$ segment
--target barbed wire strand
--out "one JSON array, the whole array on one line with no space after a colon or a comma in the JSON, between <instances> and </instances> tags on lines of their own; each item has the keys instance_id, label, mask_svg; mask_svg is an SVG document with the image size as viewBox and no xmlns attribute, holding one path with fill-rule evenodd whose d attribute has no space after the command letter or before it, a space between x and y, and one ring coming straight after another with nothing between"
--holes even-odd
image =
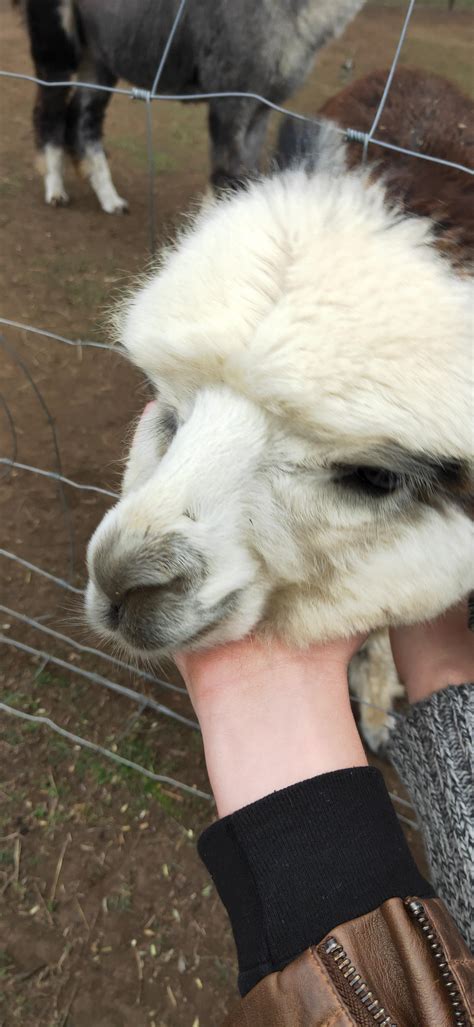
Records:
<instances>
[{"instance_id":1,"label":"barbed wire strand","mask_svg":"<svg viewBox=\"0 0 474 1027\"><path fill-rule=\"evenodd\" d=\"M33 564L4 549L0 549L0 556L4 556L49 579L60 586L84 596L84 590L74 588L67 582L63 579L56 577ZM388 711L382 707L351 693L351 699L355 702L381 712L395 720L399 719L403 716L394 710ZM151 680L155 683L162 684L166 683L152 676L148 676L145 671L140 671L128 664L124 666L121 661L117 661L117 665L139 674L139 676L146 676L147 680ZM90 650L111 662L116 662L115 658L109 657L109 654L103 653L99 650ZM142 696L145 700L148 697ZM178 686L174 686L175 691Z\"/></svg>"},{"instance_id":2,"label":"barbed wire strand","mask_svg":"<svg viewBox=\"0 0 474 1027\"><path fill-rule=\"evenodd\" d=\"M86 491L103 495L115 499L120 499L119 494L97 486L88 485L79 483L61 474L43 469L4 457L0 457L0 465L6 465L13 469L17 469L33 473L39 476L55 481L59 481L67 485L80 491Z\"/></svg>"},{"instance_id":3,"label":"barbed wire strand","mask_svg":"<svg viewBox=\"0 0 474 1027\"><path fill-rule=\"evenodd\" d=\"M146 100L149 94L151 100L166 102L193 102L211 99L243 98L254 99L278 113L309 123L320 125L323 120L314 116L304 115L274 103L261 95L250 91L236 91L204 92L193 94L157 94L153 96L146 90L135 88L128 90L79 81L74 81L74 86L79 88L96 89L128 96L132 99ZM392 150L422 160L426 160L464 172L470 175L474 175L474 168L391 144L374 137L370 141L375 145ZM71 81L48 82L29 75L0 70L0 77L18 78L47 87L71 87ZM367 134L351 127L343 128L334 124L334 130L346 137L354 140L363 142Z\"/></svg>"},{"instance_id":4,"label":"barbed wire strand","mask_svg":"<svg viewBox=\"0 0 474 1027\"><path fill-rule=\"evenodd\" d=\"M181 0L180 4L177 11L170 31L168 35L166 44L159 62L151 90L152 99L155 96L157 87L161 79L162 73L170 51L175 35L186 5L186 0Z\"/></svg>"},{"instance_id":5,"label":"barbed wire strand","mask_svg":"<svg viewBox=\"0 0 474 1027\"><path fill-rule=\"evenodd\" d=\"M374 137L370 140L372 144L391 151L446 167L466 173L473 177L474 170L458 163L398 146ZM345 129L346 136L349 141L357 141L364 144L366 133L355 129Z\"/></svg>"},{"instance_id":6,"label":"barbed wire strand","mask_svg":"<svg viewBox=\"0 0 474 1027\"><path fill-rule=\"evenodd\" d=\"M100 91L112 94L122 95L133 98L133 88L114 87L103 84L89 82L85 82L81 80L56 80L52 81L41 79L37 77L26 73L14 72L4 69L0 69L0 77L10 78L14 79L27 81L44 87L61 88L66 88L71 89L71 87L86 88L95 91Z\"/></svg>"},{"instance_id":7,"label":"barbed wire strand","mask_svg":"<svg viewBox=\"0 0 474 1027\"><path fill-rule=\"evenodd\" d=\"M27 569L44 577L60 587L77 595L84 596L84 590L74 586L65 579L54 575L46 570L7 550L0 548L0 556L11 560L23 566Z\"/></svg>"},{"instance_id":8,"label":"barbed wire strand","mask_svg":"<svg viewBox=\"0 0 474 1027\"><path fill-rule=\"evenodd\" d=\"M115 657L108 653L86 645L60 632L45 625L41 622L3 604L0 604L0 611L24 623L53 637L85 654L97 656L104 660L153 684L183 695L189 698L187 690L179 686L156 677L145 671Z\"/></svg>"},{"instance_id":9,"label":"barbed wire strand","mask_svg":"<svg viewBox=\"0 0 474 1027\"><path fill-rule=\"evenodd\" d=\"M14 418L9 405L4 395L0 391L0 404L4 412L8 426L12 445L12 451L10 461L11 465L15 463L18 451L18 440ZM11 477L11 469L7 467L0 477L0 479Z\"/></svg>"},{"instance_id":10,"label":"barbed wire strand","mask_svg":"<svg viewBox=\"0 0 474 1027\"><path fill-rule=\"evenodd\" d=\"M0 557L2 556L18 563L28 569L50 580L55 584L76 594L84 596L84 589L77 588L71 585L66 580L56 576L34 564L5 549L0 548ZM382 707L352 694L350 694L353 701L383 713L396 720L403 716L394 710L388 711ZM160 679L152 679L157 681Z\"/></svg>"},{"instance_id":11,"label":"barbed wire strand","mask_svg":"<svg viewBox=\"0 0 474 1027\"><path fill-rule=\"evenodd\" d=\"M366 162L368 153L368 147L379 123L393 80L414 8L416 0L409 0L408 6L396 49L381 98L369 131L366 136L363 146L363 161Z\"/></svg>"},{"instance_id":12,"label":"barbed wire strand","mask_svg":"<svg viewBox=\"0 0 474 1027\"><path fill-rule=\"evenodd\" d=\"M0 610L7 615L11 616L32 627L50 635L55 638L72 646L82 652L89 654L98 655L122 668L144 677L148 680L155 684L158 683L164 686L188 695L187 690L159 680L148 674L139 670L96 649L83 645L75 640L29 617L0 603ZM412 803L399 796L394 793L389 793L392 799L407 808L413 809ZM146 700L146 696L142 696L142 700Z\"/></svg>"},{"instance_id":13,"label":"barbed wire strand","mask_svg":"<svg viewBox=\"0 0 474 1027\"><path fill-rule=\"evenodd\" d=\"M86 652L101 655L108 659L108 654L104 654L85 646L38 622L0 603L0 610L10 616L12 616L69 644L78 649ZM134 701L140 701L140 706L143 710L147 705L154 709L155 707L154 701L141 693L133 693ZM412 803L408 801L392 792L388 792L392 800L413 811ZM36 650L21 643L18 645L17 640L9 640L13 646L29 652L41 655L40 651ZM60 665L70 670L80 672L81 668L74 668L74 666L63 661L60 661ZM119 666L134 670L127 665L110 658L111 662L118 663ZM187 721L187 724L199 728L199 725ZM148 677L151 681L156 682L156 679L148 675L143 675ZM130 698L130 694L131 690L127 690L127 698ZM0 641L4 641L6 636L0 636ZM405 821L413 826L418 826L409 821ZM167 708L160 706L160 712ZM47 660L52 658L45 653ZM51 662L59 662L53 658ZM181 690L187 694L186 690ZM117 687L121 689L122 685Z\"/></svg>"},{"instance_id":14,"label":"barbed wire strand","mask_svg":"<svg viewBox=\"0 0 474 1027\"><path fill-rule=\"evenodd\" d=\"M85 594L84 590L70 585L66 580L51 574L51 573L7 550L0 548L0 556L8 558L30 570L44 577L63 588L71 591L82 596ZM396 720L403 716L394 710L388 711L382 707L352 694L351 697L353 701L383 713ZM134 668L126 665L127 669L131 669L155 683L164 684L161 680L153 677L150 678L144 671L138 671ZM108 654L104 654L99 650L94 651L99 655L104 656L104 658L112 659ZM117 664L121 666L121 660Z\"/></svg>"},{"instance_id":15,"label":"barbed wire strand","mask_svg":"<svg viewBox=\"0 0 474 1027\"><path fill-rule=\"evenodd\" d=\"M170 30L163 52L160 59L150 92L146 92L145 103L147 153L148 177L148 210L150 247L151 257L155 256L156 250L156 212L155 189L156 167L153 133L153 116L151 103L161 76L187 0L181 0Z\"/></svg>"},{"instance_id":16,"label":"barbed wire strand","mask_svg":"<svg viewBox=\"0 0 474 1027\"><path fill-rule=\"evenodd\" d=\"M0 642L33 656L42 658L71 673L80 676L92 683L106 688L131 700L141 706L150 708L155 712L174 720L194 730L200 731L198 723L145 695L111 680L95 672L88 671L42 650L0 633Z\"/></svg>"},{"instance_id":17,"label":"barbed wire strand","mask_svg":"<svg viewBox=\"0 0 474 1027\"><path fill-rule=\"evenodd\" d=\"M7 714L23 720L47 727L56 733L66 738L74 744L86 749L97 752L116 763L125 766L158 783L168 785L193 796L212 802L212 796L198 788L175 779L166 775L158 774L133 761L63 728L49 717L37 714L31 714L0 701L0 709Z\"/></svg>"},{"instance_id":18,"label":"barbed wire strand","mask_svg":"<svg viewBox=\"0 0 474 1027\"><path fill-rule=\"evenodd\" d=\"M98 753L115 762L125 766L158 783L165 784L210 802L214 801L212 795L201 790L196 787L177 780L166 775L161 775L154 772L133 761L63 728L50 718L40 714L31 714L0 701L0 710L15 717L47 727L66 738L74 744ZM399 820L419 832L419 824L395 810ZM388 792L390 798L412 809L411 804L394 793Z\"/></svg>"},{"instance_id":19,"label":"barbed wire strand","mask_svg":"<svg viewBox=\"0 0 474 1027\"><path fill-rule=\"evenodd\" d=\"M156 215L155 192L155 184L156 166L154 150L153 131L153 121L151 103L151 96L147 96L145 106L146 135L148 178L148 221L150 253L153 258L156 253Z\"/></svg>"},{"instance_id":20,"label":"barbed wire strand","mask_svg":"<svg viewBox=\"0 0 474 1027\"><path fill-rule=\"evenodd\" d=\"M24 323L9 319L0 317L0 324L22 330L26 332L36 334L65 344L71 346L80 348L84 347L88 347L106 350L111 350L121 355L125 352L121 346L97 342L90 340L72 340L59 334Z\"/></svg>"},{"instance_id":21,"label":"barbed wire strand","mask_svg":"<svg viewBox=\"0 0 474 1027\"><path fill-rule=\"evenodd\" d=\"M0 701L0 710L17 718L48 727L55 732L66 738L74 744L90 750L95 751L117 763L125 766L156 782L168 785L210 802L214 801L212 795L192 786L165 775L160 775L125 757L67 730L45 715L37 714L31 714ZM396 815L400 821L415 830L419 831L419 824L395 810ZM390 798L404 806L414 809L410 803L394 793L388 792Z\"/></svg>"},{"instance_id":22,"label":"barbed wire strand","mask_svg":"<svg viewBox=\"0 0 474 1027\"><path fill-rule=\"evenodd\" d=\"M0 343L11 359L20 369L27 380L36 397L45 417L50 430L57 468L58 475L62 477L62 464L58 436L54 420L41 390L24 361L18 354L15 348L11 343L7 343L0 332ZM62 482L59 477L57 485L60 501L69 541L69 572L71 579L74 575L75 555L75 547L73 521Z\"/></svg>"}]
</instances>

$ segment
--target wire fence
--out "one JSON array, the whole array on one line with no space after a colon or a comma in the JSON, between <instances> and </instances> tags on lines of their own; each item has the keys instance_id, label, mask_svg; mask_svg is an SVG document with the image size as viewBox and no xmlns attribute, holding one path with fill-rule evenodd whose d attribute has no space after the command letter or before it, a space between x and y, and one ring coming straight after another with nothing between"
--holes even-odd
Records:
<instances>
[{"instance_id":1,"label":"wire fence","mask_svg":"<svg viewBox=\"0 0 474 1027\"><path fill-rule=\"evenodd\" d=\"M125 686L102 674L79 667L70 659L59 658L47 648L47 641L51 640L133 676L155 688L186 696L186 689L95 648L81 643L19 610L0 603L0 613L42 635L43 646L29 645L4 633L0 635L0 642L18 652L58 667L96 687L114 692L137 705L139 713L147 709L195 731L199 729L197 722L138 690ZM69 579L60 577L6 549L0 549L0 560L13 563L47 580L56 587L79 597L83 596L83 589L74 584L75 553L72 526L67 498L67 489L96 494L108 500L118 499L116 493L97 485L82 484L69 478L63 473L60 450L54 422L39 386L12 346L1 336L0 341L26 380L40 405L50 430L55 453L56 470L49 470L18 461L18 438L13 414L5 397L0 392L0 405L3 411L11 440L10 455L0 455L3 479L14 471L48 480L56 485L69 535ZM256 93L241 91L175 94L158 93L158 86L185 9L194 0L181 0L150 89L113 87L85 81L47 81L19 72L0 70L0 77L16 79L50 88L70 87L104 91L143 102L145 107L148 178L148 211L150 246L152 253L156 249L155 154L152 108L154 103L187 102L198 100L246 98L256 100L276 112L302 121L319 124L321 120L284 107ZM404 148L380 139L375 135L393 80L415 5L415 0L409 0L390 70L369 132L363 132L355 127L336 128L346 139L361 143L363 160L367 159L369 148L374 145L421 160L434 162L473 175L474 170L466 166ZM192 785L155 772L61 726L47 716L29 713L2 702L0 708L5 715L42 725L68 739L71 743L96 752L157 782L168 785L208 802L212 796ZM6 329L14 329L77 349L90 348L112 352L105 359L121 356L121 347L89 340L73 339L37 326L2 317L0 323ZM411 803L392 793L395 804L414 813ZM397 808L399 819L416 830L417 823Z\"/></svg>"}]
</instances>

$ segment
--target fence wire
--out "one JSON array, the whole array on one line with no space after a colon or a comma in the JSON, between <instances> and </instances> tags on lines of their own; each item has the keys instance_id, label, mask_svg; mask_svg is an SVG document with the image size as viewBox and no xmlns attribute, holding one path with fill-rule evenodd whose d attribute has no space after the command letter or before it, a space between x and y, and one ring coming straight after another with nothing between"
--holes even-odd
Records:
<instances>
[{"instance_id":1,"label":"fence wire","mask_svg":"<svg viewBox=\"0 0 474 1027\"><path fill-rule=\"evenodd\" d=\"M42 658L47 663L51 663L75 675L79 676L96 685L102 686L137 703L141 709L150 708L155 712L172 719L188 727L199 730L197 722L180 714L149 697L135 691L99 674L77 666L71 662L60 658L47 651L30 646L17 639L12 638L0 632L0 642L33 656Z\"/></svg>"},{"instance_id":2,"label":"fence wire","mask_svg":"<svg viewBox=\"0 0 474 1027\"><path fill-rule=\"evenodd\" d=\"M0 611L34 628L62 642L84 654L92 655L155 685L176 693L188 696L187 690L170 682L161 679L141 669L131 665L113 656L107 652L86 645L26 615L0 603ZM137 693L140 702L144 697Z\"/></svg>"},{"instance_id":3,"label":"fence wire","mask_svg":"<svg viewBox=\"0 0 474 1027\"><path fill-rule=\"evenodd\" d=\"M27 74L0 70L0 77L12 78L26 81L45 87L89 89L127 96L133 100L189 103L215 99L253 99L275 112L310 124L321 125L323 120L282 106L255 92L234 90L224 91L189 93L182 94L178 93L154 94L147 90L133 87L129 89L111 87L79 80L50 82ZM333 129L343 136L362 143L368 142L380 147L391 149L408 156L431 161L474 175L474 169L468 166L421 153L407 148L395 146L370 134L349 126L345 128L335 125Z\"/></svg>"},{"instance_id":4,"label":"fence wire","mask_svg":"<svg viewBox=\"0 0 474 1027\"><path fill-rule=\"evenodd\" d=\"M71 741L72 743L96 752L121 765L125 766L158 783L168 785L194 796L212 802L212 796L201 790L166 775L158 774L116 753L89 740L75 734L62 727L48 717L41 715L31 714L13 707L0 701L0 709L6 714L47 727Z\"/></svg>"},{"instance_id":5,"label":"fence wire","mask_svg":"<svg viewBox=\"0 0 474 1027\"><path fill-rule=\"evenodd\" d=\"M0 70L0 77L15 79L49 88L63 88L86 89L120 95L145 104L148 176L148 215L151 252L156 248L155 151L153 136L152 105L156 102L190 102L217 99L253 99L276 112L300 121L321 124L321 119L286 108L255 92L231 90L190 94L171 93L165 94L156 91L188 1L181 0L156 71L151 90L108 86L80 80L51 82L20 72ZM76 482L63 474L58 440L54 422L40 389L24 363L10 345L1 340L11 358L21 370L34 392L50 428L56 457L56 471L48 470L18 461L18 439L13 415L4 395L0 392L0 408L5 416L12 443L10 456L0 456L0 463L4 469L2 478L11 480L12 471L25 472L56 483L70 533L70 578L74 579L74 542L65 487L97 494L113 500L118 498L116 493L102 487ZM200 728L197 723L146 695L95 672L86 670L56 656L45 649L35 647L0 633L0 642L17 651L53 664L98 686L107 688L138 704L140 712L147 708L195 730ZM344 138L361 143L365 160L372 145L473 175L474 169L432 155L424 154L381 140L375 135L393 80L416 1L409 0L394 57L374 119L367 133L353 127L333 126ZM175 788L202 799L210 800L211 796L197 788L163 774L156 773L96 743L70 732L46 716L34 715L1 702L0 707L4 714L44 726L66 738L74 744L96 752L157 782ZM188 696L186 690L100 650L83 644L24 613L0 603L0 612L20 623L85 655L100 659L155 686ZM2 317L0 324L9 329L15 329L78 349L88 348L107 350L123 356L121 347L90 340L72 339L37 326ZM57 576L7 549L0 549L0 556L82 598L84 590L64 578ZM409 810L414 809L409 802L391 792L394 802ZM416 822L397 811L398 818L414 829L418 829ZM379 709L376 705L354 697L356 702ZM396 718L398 714L394 712L389 715Z\"/></svg>"}]
</instances>

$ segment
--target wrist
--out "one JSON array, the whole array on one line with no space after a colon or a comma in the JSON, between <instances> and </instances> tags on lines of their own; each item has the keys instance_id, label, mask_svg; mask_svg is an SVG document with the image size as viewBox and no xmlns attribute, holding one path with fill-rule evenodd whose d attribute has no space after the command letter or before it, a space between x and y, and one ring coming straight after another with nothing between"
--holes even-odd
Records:
<instances>
[{"instance_id":1,"label":"wrist","mask_svg":"<svg viewBox=\"0 0 474 1027\"><path fill-rule=\"evenodd\" d=\"M324 677L316 676L314 666L311 674L294 673L292 681L270 680L236 683L233 689L212 690L195 703L202 730L208 772L219 815L225 816L273 792L324 773L356 766L365 766L367 762L351 710L345 668L326 670Z\"/></svg>"},{"instance_id":2,"label":"wrist","mask_svg":"<svg viewBox=\"0 0 474 1027\"><path fill-rule=\"evenodd\" d=\"M391 630L392 651L400 678L405 686L410 703L415 703L451 685L458 685L471 682L474 678L474 636L468 627L468 611L466 602L461 602L430 622L404 626Z\"/></svg>"},{"instance_id":3,"label":"wrist","mask_svg":"<svg viewBox=\"0 0 474 1027\"><path fill-rule=\"evenodd\" d=\"M474 676L474 668L461 668L456 666L454 661L445 663L441 662L434 667L425 666L418 668L418 673L404 681L409 704L414 704L422 701L435 693L442 691L450 686L459 686L471 682Z\"/></svg>"}]
</instances>

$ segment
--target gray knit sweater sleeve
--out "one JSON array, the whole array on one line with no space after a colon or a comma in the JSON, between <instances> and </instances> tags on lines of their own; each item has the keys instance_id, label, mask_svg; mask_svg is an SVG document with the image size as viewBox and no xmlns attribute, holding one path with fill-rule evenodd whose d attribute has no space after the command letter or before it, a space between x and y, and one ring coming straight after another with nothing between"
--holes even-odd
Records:
<instances>
[{"instance_id":1,"label":"gray knit sweater sleeve","mask_svg":"<svg viewBox=\"0 0 474 1027\"><path fill-rule=\"evenodd\" d=\"M434 887L449 909L468 945L474 950L474 767L473 752L474 730L474 685L466 684L461 686L451 686L412 706L406 716L398 718L388 743L389 755L413 802L423 834Z\"/></svg>"}]
</instances>

